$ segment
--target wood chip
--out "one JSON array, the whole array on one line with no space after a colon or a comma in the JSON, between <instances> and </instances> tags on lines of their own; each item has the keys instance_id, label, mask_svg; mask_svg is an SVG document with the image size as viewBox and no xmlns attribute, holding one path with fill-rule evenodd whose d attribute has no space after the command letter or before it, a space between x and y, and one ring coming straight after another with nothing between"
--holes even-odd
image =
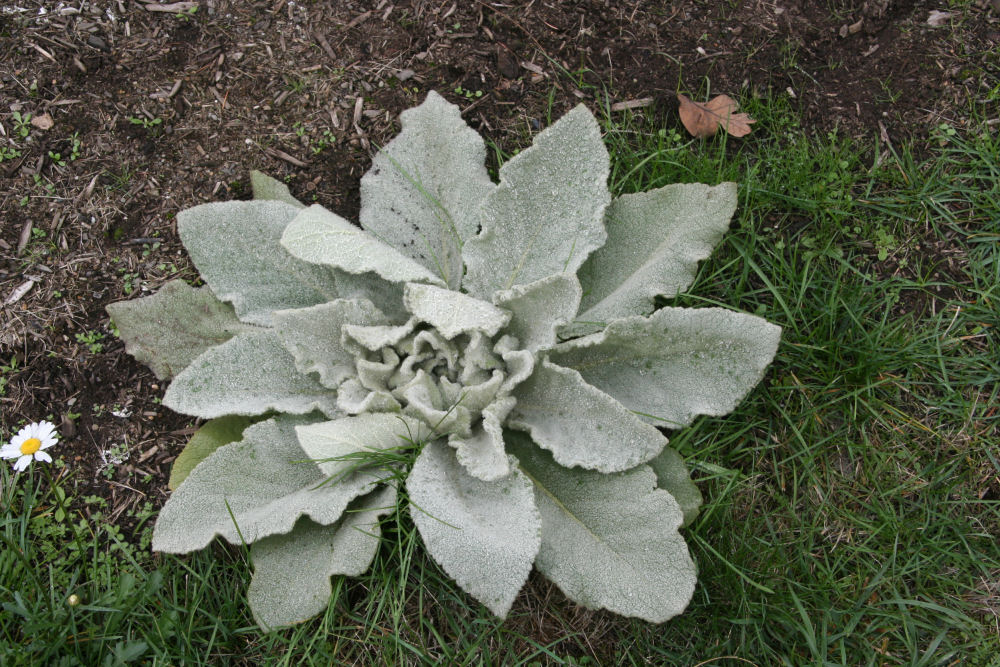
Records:
<instances>
[{"instance_id":1,"label":"wood chip","mask_svg":"<svg viewBox=\"0 0 1000 667\"><path fill-rule=\"evenodd\" d=\"M20 256L30 240L30 236L32 225L31 220L25 222L20 233L16 252L17 256Z\"/></svg>"},{"instance_id":2,"label":"wood chip","mask_svg":"<svg viewBox=\"0 0 1000 667\"><path fill-rule=\"evenodd\" d=\"M149 98L156 99L170 99L175 96L180 89L182 84L182 79L176 79L172 88L168 91L159 91L151 94Z\"/></svg>"},{"instance_id":3,"label":"wood chip","mask_svg":"<svg viewBox=\"0 0 1000 667\"><path fill-rule=\"evenodd\" d=\"M13 290L4 303L5 306L13 305L15 303L25 296L35 284L35 280L27 280L18 287Z\"/></svg>"},{"instance_id":4,"label":"wood chip","mask_svg":"<svg viewBox=\"0 0 1000 667\"><path fill-rule=\"evenodd\" d=\"M138 463L143 463L155 454L159 450L158 445L154 445L154 446L144 452L140 455L138 459Z\"/></svg>"},{"instance_id":5,"label":"wood chip","mask_svg":"<svg viewBox=\"0 0 1000 667\"><path fill-rule=\"evenodd\" d=\"M362 97L357 97L355 102L353 116L353 123L356 127L361 119L363 110L363 103L364 101Z\"/></svg>"},{"instance_id":6,"label":"wood chip","mask_svg":"<svg viewBox=\"0 0 1000 667\"><path fill-rule=\"evenodd\" d=\"M333 50L323 34L317 32L313 34L321 47L330 58L331 60L336 61L336 56Z\"/></svg>"},{"instance_id":7,"label":"wood chip","mask_svg":"<svg viewBox=\"0 0 1000 667\"><path fill-rule=\"evenodd\" d=\"M650 106L654 102L654 98L650 97L640 99L618 102L611 106L611 111L620 111Z\"/></svg>"},{"instance_id":8,"label":"wood chip","mask_svg":"<svg viewBox=\"0 0 1000 667\"><path fill-rule=\"evenodd\" d=\"M38 45L33 43L29 44L38 52L43 56L53 62L57 62L53 55Z\"/></svg>"},{"instance_id":9,"label":"wood chip","mask_svg":"<svg viewBox=\"0 0 1000 667\"><path fill-rule=\"evenodd\" d=\"M522 61L520 64L522 68L523 68L536 74L543 75L545 74L544 70L539 66L533 63L526 61Z\"/></svg>"},{"instance_id":10,"label":"wood chip","mask_svg":"<svg viewBox=\"0 0 1000 667\"><path fill-rule=\"evenodd\" d=\"M931 10L926 22L926 24L933 27L940 27L946 25L951 17L951 12L935 10Z\"/></svg>"},{"instance_id":11,"label":"wood chip","mask_svg":"<svg viewBox=\"0 0 1000 667\"><path fill-rule=\"evenodd\" d=\"M264 149L264 152L272 157L283 160L299 167L307 167L308 164L281 150L268 147Z\"/></svg>"},{"instance_id":12,"label":"wood chip","mask_svg":"<svg viewBox=\"0 0 1000 667\"><path fill-rule=\"evenodd\" d=\"M372 12L370 11L366 11L353 19L347 24L345 29L349 29L354 27L358 25L366 20L371 16Z\"/></svg>"},{"instance_id":13,"label":"wood chip","mask_svg":"<svg viewBox=\"0 0 1000 667\"><path fill-rule=\"evenodd\" d=\"M143 5L144 9L151 12L157 12L177 14L189 11L199 6L198 2L187 1L185 2L178 2L167 4L154 4L152 3Z\"/></svg>"}]
</instances>

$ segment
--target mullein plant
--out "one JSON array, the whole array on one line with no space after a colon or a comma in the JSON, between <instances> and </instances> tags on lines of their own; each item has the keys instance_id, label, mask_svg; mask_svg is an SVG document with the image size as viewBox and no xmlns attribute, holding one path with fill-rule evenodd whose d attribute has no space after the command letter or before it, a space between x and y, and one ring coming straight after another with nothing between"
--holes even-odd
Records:
<instances>
[{"instance_id":1,"label":"mullein plant","mask_svg":"<svg viewBox=\"0 0 1000 667\"><path fill-rule=\"evenodd\" d=\"M613 198L608 189L609 159L595 117L581 104L502 166L495 184L485 168L485 143L460 117L459 109L432 91L421 106L402 112L402 132L378 153L361 183L360 228L318 205L304 206L283 184L256 172L252 176L254 200L203 204L177 214L180 237L206 285L167 282L155 295L107 307L130 353L170 383L163 400L166 407L206 421L174 463L170 497L159 514L152 537L154 550L182 554L206 547L217 535L234 544L248 543L254 570L247 597L255 619L266 629L300 622L326 609L334 575L358 576L369 568L380 542L379 521L404 503L430 555L464 590L499 617L505 617L533 567L581 605L660 623L682 612L692 597L697 571L679 530L696 516L702 497L662 430L688 426L698 415L726 415L758 383L776 351L781 329L758 317L721 308L654 308L654 298L682 293L726 230L736 205L736 184L678 184Z\"/></svg>"}]
</instances>

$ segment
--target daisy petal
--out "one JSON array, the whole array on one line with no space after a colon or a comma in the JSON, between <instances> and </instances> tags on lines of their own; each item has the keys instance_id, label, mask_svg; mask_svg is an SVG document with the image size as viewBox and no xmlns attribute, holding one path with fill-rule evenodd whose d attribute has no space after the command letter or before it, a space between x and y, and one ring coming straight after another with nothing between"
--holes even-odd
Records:
<instances>
[{"instance_id":1,"label":"daisy petal","mask_svg":"<svg viewBox=\"0 0 1000 667\"><path fill-rule=\"evenodd\" d=\"M51 463L52 461L51 456L43 451L39 450L39 451L35 452L34 456L35 460L43 461Z\"/></svg>"},{"instance_id":2,"label":"daisy petal","mask_svg":"<svg viewBox=\"0 0 1000 667\"><path fill-rule=\"evenodd\" d=\"M21 455L19 445L10 444L8 445L4 445L0 450L0 457L7 459L19 457Z\"/></svg>"},{"instance_id":3,"label":"daisy petal","mask_svg":"<svg viewBox=\"0 0 1000 667\"><path fill-rule=\"evenodd\" d=\"M17 472L21 472L29 466L32 459L32 455L25 455L20 457L14 465L14 470Z\"/></svg>"}]
</instances>

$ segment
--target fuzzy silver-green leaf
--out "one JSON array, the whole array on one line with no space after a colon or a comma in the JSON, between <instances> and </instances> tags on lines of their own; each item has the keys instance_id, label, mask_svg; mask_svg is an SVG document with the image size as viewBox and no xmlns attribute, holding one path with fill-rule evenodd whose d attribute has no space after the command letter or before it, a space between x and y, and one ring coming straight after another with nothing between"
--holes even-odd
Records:
<instances>
[{"instance_id":1,"label":"fuzzy silver-green leaf","mask_svg":"<svg viewBox=\"0 0 1000 667\"><path fill-rule=\"evenodd\" d=\"M180 413L208 419L229 415L261 415L273 410L292 414L305 414L318 409L331 416L340 414L333 393L312 377L298 372L293 355L285 349L277 333L269 328L241 333L228 341L203 353L175 378L166 391L163 404Z\"/></svg>"},{"instance_id":2,"label":"fuzzy silver-green leaf","mask_svg":"<svg viewBox=\"0 0 1000 667\"><path fill-rule=\"evenodd\" d=\"M356 357L337 334L346 326L359 325L371 326L388 322L385 317L370 301L338 299L333 301L302 309L275 311L272 316L276 332L285 347L293 356L297 370L303 374L316 372L322 385L329 388L335 388L354 374Z\"/></svg>"},{"instance_id":3,"label":"fuzzy silver-green leaf","mask_svg":"<svg viewBox=\"0 0 1000 667\"><path fill-rule=\"evenodd\" d=\"M400 116L402 131L376 154L371 168L361 180L361 205L360 220L362 227L404 255L418 262L438 276L453 289L458 289L462 279L463 268L461 250L463 243L477 232L479 207L485 196L495 188L485 167L486 150L482 138L464 122L458 108L431 90L423 104L403 112Z\"/></svg>"},{"instance_id":4,"label":"fuzzy silver-green leaf","mask_svg":"<svg viewBox=\"0 0 1000 667\"><path fill-rule=\"evenodd\" d=\"M330 578L337 575L358 576L366 571L374 558L380 539L379 518L394 510L397 489L390 485L352 502L337 523L330 525L318 524L305 517L301 518L290 533L266 537L254 543L249 552L255 570L246 594L256 622L267 630L302 622L323 611L328 604L332 591Z\"/></svg>"},{"instance_id":5,"label":"fuzzy silver-green leaf","mask_svg":"<svg viewBox=\"0 0 1000 667\"><path fill-rule=\"evenodd\" d=\"M672 428L689 425L697 415L721 416L729 413L760 380L775 354L782 329L759 317L718 308L691 309L681 308L664 308L647 317L631 317L613 321L603 332L561 344L551 352L551 359L560 365L577 370L588 383L602 390L651 423Z\"/></svg>"},{"instance_id":6,"label":"fuzzy silver-green leaf","mask_svg":"<svg viewBox=\"0 0 1000 667\"><path fill-rule=\"evenodd\" d=\"M269 535L289 533L300 516L306 515L319 524L328 525L337 521L348 503L356 497L368 492L376 478L366 474L355 475L336 484L323 484L326 478L300 447L293 428L306 418L281 416L250 426L244 431L242 440L221 447L195 467L162 508L154 529L152 546L154 550L175 553L187 553L204 547L217 535L234 544L251 543Z\"/></svg>"},{"instance_id":7,"label":"fuzzy silver-green leaf","mask_svg":"<svg viewBox=\"0 0 1000 667\"><path fill-rule=\"evenodd\" d=\"M256 200L270 200L283 202L300 209L306 206L293 197L287 185L254 169L250 174L253 197Z\"/></svg>"},{"instance_id":8,"label":"fuzzy silver-green leaf","mask_svg":"<svg viewBox=\"0 0 1000 667\"><path fill-rule=\"evenodd\" d=\"M355 274L373 272L389 282L425 282L442 285L442 280L423 266L401 254L390 246L340 217L318 205L313 205L301 211L287 226L281 238L281 244L298 259L309 263L334 267L348 273Z\"/></svg>"},{"instance_id":9,"label":"fuzzy silver-green leaf","mask_svg":"<svg viewBox=\"0 0 1000 667\"><path fill-rule=\"evenodd\" d=\"M555 463L549 454L534 445L523 434L510 434L509 447L534 486L536 502L542 518L542 539L535 565L540 572L553 582L571 599L589 608L602 608L623 615L660 623L682 612L691 599L696 581L696 569L683 538L678 532L683 516L680 506L668 492L656 488L656 476L648 466L641 466L622 473L609 475L578 469L568 469Z\"/></svg>"},{"instance_id":10,"label":"fuzzy silver-green leaf","mask_svg":"<svg viewBox=\"0 0 1000 667\"><path fill-rule=\"evenodd\" d=\"M202 425L193 435L180 453L173 462L167 487L172 491L176 490L198 464L222 446L240 440L244 430L254 422L249 417L230 415L209 421Z\"/></svg>"},{"instance_id":11,"label":"fuzzy silver-green leaf","mask_svg":"<svg viewBox=\"0 0 1000 667\"><path fill-rule=\"evenodd\" d=\"M577 466L606 473L629 469L654 457L666 446L667 440L656 428L640 420L607 394L586 383L575 370L561 367L544 359L530 377L512 392L517 401L508 420L508 425L529 432L536 443L551 452L560 465Z\"/></svg>"},{"instance_id":12,"label":"fuzzy silver-green leaf","mask_svg":"<svg viewBox=\"0 0 1000 667\"><path fill-rule=\"evenodd\" d=\"M494 304L511 313L511 320L504 332L517 338L524 349L534 351L552 346L557 340L556 333L559 327L571 321L577 312L582 294L579 282L573 274L559 274L498 292L494 296Z\"/></svg>"},{"instance_id":13,"label":"fuzzy silver-green leaf","mask_svg":"<svg viewBox=\"0 0 1000 667\"><path fill-rule=\"evenodd\" d=\"M297 214L299 209L285 202L269 200L235 201L205 204L179 212L177 219L178 232L184 245L201 276L219 299L232 303L240 319L251 324L270 325L270 313L276 309L305 307L325 302L336 297L334 276L329 269L299 260L291 256L279 243L286 226Z\"/></svg>"},{"instance_id":14,"label":"fuzzy silver-green leaf","mask_svg":"<svg viewBox=\"0 0 1000 667\"><path fill-rule=\"evenodd\" d=\"M680 454L671 447L665 447L660 454L647 463L656 475L658 487L670 493L680 506L683 514L683 526L687 526L698 516L703 500L701 492L691 479L689 470Z\"/></svg>"},{"instance_id":15,"label":"fuzzy silver-green leaf","mask_svg":"<svg viewBox=\"0 0 1000 667\"><path fill-rule=\"evenodd\" d=\"M540 543L540 518L534 502L532 487L525 476L517 472L495 482L486 482L471 476L458 462L452 449L437 440L426 444L407 478L406 487L411 503L411 515L431 556L463 589L486 606L497 616L505 617L529 574Z\"/></svg>"},{"instance_id":16,"label":"fuzzy silver-green leaf","mask_svg":"<svg viewBox=\"0 0 1000 667\"><path fill-rule=\"evenodd\" d=\"M194 288L181 280L175 280L167 283L153 295L139 299L109 304L106 309L119 331L127 352L149 367L159 379L170 379L189 365L195 358L208 349L228 340L236 334L254 328L239 321L232 306L218 300L208 287Z\"/></svg>"},{"instance_id":17,"label":"fuzzy silver-green leaf","mask_svg":"<svg viewBox=\"0 0 1000 667\"><path fill-rule=\"evenodd\" d=\"M431 434L430 429L422 422L403 415L388 413L366 413L333 420L298 426L296 432L301 447L327 477L337 479L360 467L364 467L371 460L370 455L384 451L411 448Z\"/></svg>"},{"instance_id":18,"label":"fuzzy silver-green leaf","mask_svg":"<svg viewBox=\"0 0 1000 667\"><path fill-rule=\"evenodd\" d=\"M596 121L586 107L579 105L537 136L531 146L504 164L499 171L500 184L483 202L481 218L482 232L465 243L463 254L467 270L463 286L469 294L489 301L494 293L560 273L575 273L589 254L604 243L606 236L603 223L604 211L611 198L607 186L609 159Z\"/></svg>"},{"instance_id":19,"label":"fuzzy silver-green leaf","mask_svg":"<svg viewBox=\"0 0 1000 667\"><path fill-rule=\"evenodd\" d=\"M736 183L723 183L713 187L702 184L672 184L652 191L623 195L612 202L607 210L605 225L608 236L606 243L592 254L580 268L579 277L584 293L577 320L587 322L606 322L623 317L651 313L654 308L654 297L658 295L673 297L687 288L695 278L698 261L708 257L727 229L737 203Z\"/></svg>"},{"instance_id":20,"label":"fuzzy silver-green leaf","mask_svg":"<svg viewBox=\"0 0 1000 667\"><path fill-rule=\"evenodd\" d=\"M480 331L489 336L493 336L510 321L510 313L500 309L490 303L461 293L435 286L416 283L407 283L404 289L404 303L408 311L421 320L430 324L442 335L449 340L462 333Z\"/></svg>"}]
</instances>

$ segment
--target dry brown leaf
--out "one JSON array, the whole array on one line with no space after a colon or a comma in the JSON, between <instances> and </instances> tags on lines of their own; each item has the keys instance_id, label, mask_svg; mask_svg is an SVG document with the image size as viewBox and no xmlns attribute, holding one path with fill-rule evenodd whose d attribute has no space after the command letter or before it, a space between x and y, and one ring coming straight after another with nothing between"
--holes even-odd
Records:
<instances>
[{"instance_id":1,"label":"dry brown leaf","mask_svg":"<svg viewBox=\"0 0 1000 667\"><path fill-rule=\"evenodd\" d=\"M677 97L680 104L679 111L682 122L687 130L694 136L700 138L705 138L715 135L720 126L731 135L737 137L741 137L750 133L751 129L750 125L756 121L744 113L737 113L738 103L727 95L720 95L703 104L695 102L678 92Z\"/></svg>"},{"instance_id":2,"label":"dry brown leaf","mask_svg":"<svg viewBox=\"0 0 1000 667\"><path fill-rule=\"evenodd\" d=\"M50 114L46 113L35 116L30 119L30 124L39 129L45 131L51 129L54 125L54 121Z\"/></svg>"}]
</instances>

